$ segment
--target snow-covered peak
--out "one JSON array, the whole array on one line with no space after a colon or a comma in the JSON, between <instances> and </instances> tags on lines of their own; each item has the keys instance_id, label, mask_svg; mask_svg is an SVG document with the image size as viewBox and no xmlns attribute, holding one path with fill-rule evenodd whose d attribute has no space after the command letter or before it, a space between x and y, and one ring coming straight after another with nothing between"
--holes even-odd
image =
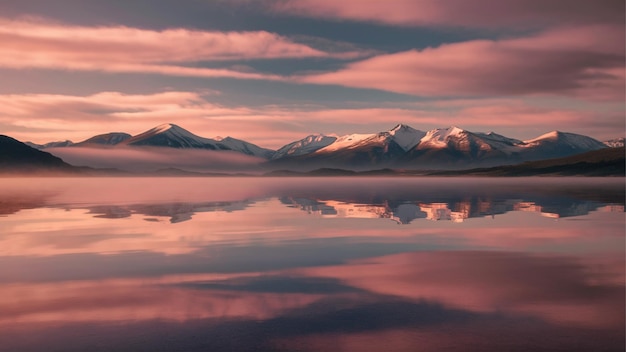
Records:
<instances>
[{"instance_id":1,"label":"snow-covered peak","mask_svg":"<svg viewBox=\"0 0 626 352\"><path fill-rule=\"evenodd\" d=\"M557 131L552 131L530 140L524 141L526 146L532 146L547 143L557 144L571 148L586 150L594 150L606 147L604 144L590 137L576 134Z\"/></svg>"},{"instance_id":2,"label":"snow-covered peak","mask_svg":"<svg viewBox=\"0 0 626 352\"><path fill-rule=\"evenodd\" d=\"M274 152L245 141L229 137L215 139L205 138L194 134L181 127L174 124L169 123L158 126L124 141L124 145L181 148L185 148L202 149L220 151L233 151L268 159Z\"/></svg>"},{"instance_id":3,"label":"snow-covered peak","mask_svg":"<svg viewBox=\"0 0 626 352\"><path fill-rule=\"evenodd\" d=\"M390 134L394 134L396 131L405 130L414 130L411 126L404 124L399 124L397 125L389 131Z\"/></svg>"},{"instance_id":4,"label":"snow-covered peak","mask_svg":"<svg viewBox=\"0 0 626 352\"><path fill-rule=\"evenodd\" d=\"M500 142L509 145L517 145L523 143L522 141L517 139L511 138L498 134L494 132L491 131L487 133L475 132L474 133L474 134L482 138L487 140L491 143L492 142Z\"/></svg>"},{"instance_id":5,"label":"snow-covered peak","mask_svg":"<svg viewBox=\"0 0 626 352\"><path fill-rule=\"evenodd\" d=\"M175 124L170 123L166 123L157 126L137 136L133 137L133 139L140 136L146 137L151 136L162 135L166 135L175 138L183 138L192 140L196 140L200 142L204 143L208 141L213 143L213 140L198 136L179 126Z\"/></svg>"},{"instance_id":6,"label":"snow-covered peak","mask_svg":"<svg viewBox=\"0 0 626 352\"><path fill-rule=\"evenodd\" d=\"M202 137L198 136L183 128L177 125L173 124L166 124L155 127L156 133L167 133L179 137L191 138L205 141L209 139Z\"/></svg>"},{"instance_id":7,"label":"snow-covered peak","mask_svg":"<svg viewBox=\"0 0 626 352\"><path fill-rule=\"evenodd\" d=\"M315 153L319 154L335 152L344 149L350 149L378 145L376 146L386 145L389 141L393 141L405 151L407 151L415 147L426 134L425 132L414 129L408 125L400 124L389 131L370 134L351 134L342 136L337 138L330 144L318 149ZM280 158L282 147L274 158ZM306 138L310 138L320 138L315 136L310 136ZM303 140L296 143L305 141Z\"/></svg>"},{"instance_id":8,"label":"snow-covered peak","mask_svg":"<svg viewBox=\"0 0 626 352\"><path fill-rule=\"evenodd\" d=\"M170 123L164 123L166 124L162 124L153 128L146 132L151 132L156 134L158 133L162 133L170 129L174 128L183 129L178 126Z\"/></svg>"},{"instance_id":9,"label":"snow-covered peak","mask_svg":"<svg viewBox=\"0 0 626 352\"><path fill-rule=\"evenodd\" d=\"M558 139L562 132L556 130L544 134L540 136L533 139L524 141L525 143L530 144L540 141L545 140L554 140Z\"/></svg>"},{"instance_id":10,"label":"snow-covered peak","mask_svg":"<svg viewBox=\"0 0 626 352\"><path fill-rule=\"evenodd\" d=\"M302 139L288 144L278 149L272 158L274 159L278 159L282 157L303 155L312 153L331 144L337 140L336 136L320 134L315 134L313 135L309 135Z\"/></svg>"},{"instance_id":11,"label":"snow-covered peak","mask_svg":"<svg viewBox=\"0 0 626 352\"><path fill-rule=\"evenodd\" d=\"M142 145L159 146L181 148L205 148L214 149L209 146L215 145L216 141L198 136L188 131L181 127L174 124L163 124L149 130L124 141L125 144L138 146Z\"/></svg>"},{"instance_id":12,"label":"snow-covered peak","mask_svg":"<svg viewBox=\"0 0 626 352\"><path fill-rule=\"evenodd\" d=\"M460 137L464 133L466 133L466 131L455 126L450 126L452 127L446 128L435 129L427 132L423 138L421 139L419 144L422 146L437 147L445 147L449 139L453 137Z\"/></svg>"},{"instance_id":13,"label":"snow-covered peak","mask_svg":"<svg viewBox=\"0 0 626 352\"><path fill-rule=\"evenodd\" d=\"M558 141L562 139L576 139L576 137L588 138L588 137L567 133L561 132L556 130L541 135L541 136L528 140L523 141L525 144L532 145L546 141L550 141L554 142Z\"/></svg>"},{"instance_id":14,"label":"snow-covered peak","mask_svg":"<svg viewBox=\"0 0 626 352\"><path fill-rule=\"evenodd\" d=\"M111 132L94 136L75 145L80 146L90 146L107 145L112 146L123 142L127 140L132 137L131 135L123 132Z\"/></svg>"},{"instance_id":15,"label":"snow-covered peak","mask_svg":"<svg viewBox=\"0 0 626 352\"><path fill-rule=\"evenodd\" d=\"M448 128L448 135L453 136L458 136L464 132L466 131L460 128L455 126L450 126L452 127Z\"/></svg>"},{"instance_id":16,"label":"snow-covered peak","mask_svg":"<svg viewBox=\"0 0 626 352\"><path fill-rule=\"evenodd\" d=\"M316 151L316 153L323 153L332 152L336 151L340 149L348 148L348 149L355 146L359 143L369 138L375 137L377 134L349 134L351 135L346 135L338 138L331 144L327 146Z\"/></svg>"},{"instance_id":17,"label":"snow-covered peak","mask_svg":"<svg viewBox=\"0 0 626 352\"><path fill-rule=\"evenodd\" d=\"M388 132L392 137L395 142L405 151L407 151L415 147L426 134L427 133L413 128L407 125L399 124L392 129Z\"/></svg>"},{"instance_id":18,"label":"snow-covered peak","mask_svg":"<svg viewBox=\"0 0 626 352\"><path fill-rule=\"evenodd\" d=\"M310 135L306 137L301 140L294 142L294 147L300 148L305 147L312 148L319 147L318 149L329 145L337 140L339 138L335 135L314 134L316 135Z\"/></svg>"}]
</instances>

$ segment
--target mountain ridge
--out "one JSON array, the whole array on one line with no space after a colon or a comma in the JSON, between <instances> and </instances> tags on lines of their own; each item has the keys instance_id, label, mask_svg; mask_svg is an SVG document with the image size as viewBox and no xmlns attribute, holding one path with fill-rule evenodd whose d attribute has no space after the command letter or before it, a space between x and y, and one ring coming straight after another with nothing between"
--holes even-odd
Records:
<instances>
[{"instance_id":1,"label":"mountain ridge","mask_svg":"<svg viewBox=\"0 0 626 352\"><path fill-rule=\"evenodd\" d=\"M358 171L335 168L320 168L305 172L285 170L277 170L265 173L264 176L460 176L464 175L473 176L621 176L625 176L625 155L624 146L615 148L605 148L561 158L530 161L514 165L507 165L488 168L471 168L462 170L442 171L388 169L371 169L363 171ZM47 152L40 151L10 137L0 135L0 174L9 175L15 174L52 175L71 175L94 176L117 175L136 176L140 175L151 176L254 176L250 174L240 173L235 174L208 172L193 172L172 168L161 169L147 173L129 173L115 169L94 169L86 167L76 167L68 164ZM551 135L547 137L559 137Z\"/></svg>"},{"instance_id":2,"label":"mountain ridge","mask_svg":"<svg viewBox=\"0 0 626 352\"><path fill-rule=\"evenodd\" d=\"M312 152L272 159L268 163L271 168L288 169L303 171L325 168L342 168L360 171L379 168L446 169L462 169L471 166L496 166L566 156L584 152L606 148L604 144L590 137L559 131L552 131L535 138L524 141L508 137L495 133L471 132L455 126L435 129L426 132L414 129L408 125L400 124L390 130L373 134L351 134L338 137L333 143Z\"/></svg>"},{"instance_id":3,"label":"mountain ridge","mask_svg":"<svg viewBox=\"0 0 626 352\"><path fill-rule=\"evenodd\" d=\"M198 149L235 152L264 159L266 169L290 169L303 171L321 168L344 168L358 171L385 168L442 169L461 169L469 167L487 167L560 157L606 148L605 144L590 137L561 131L551 131L529 140L520 140L492 132L473 132L454 126L422 131L405 124L398 124L389 130L376 133L357 133L340 136L320 134L311 135L287 144L275 151L233 137L209 138L199 136L175 124L167 123L152 128L134 136L121 132L114 132L98 135L76 144L70 143L59 147L88 147L105 146L115 148L129 147L133 148L150 147L159 147L179 149Z\"/></svg>"}]
</instances>

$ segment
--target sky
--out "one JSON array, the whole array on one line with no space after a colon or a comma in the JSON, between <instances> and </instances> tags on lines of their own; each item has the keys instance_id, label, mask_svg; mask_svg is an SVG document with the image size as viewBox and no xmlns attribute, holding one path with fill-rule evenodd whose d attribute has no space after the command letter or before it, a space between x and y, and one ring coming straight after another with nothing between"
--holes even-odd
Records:
<instances>
[{"instance_id":1,"label":"sky","mask_svg":"<svg viewBox=\"0 0 626 352\"><path fill-rule=\"evenodd\" d=\"M625 5L623 0L344 0L55 0L0 0L0 134L38 143L69 139L78 142L100 133L119 132L137 134L163 123L174 123L203 137L230 136L273 149L311 134L373 133L388 130L400 122L421 130L454 126L472 131L495 132L518 139L530 139L553 130L584 134L602 140L625 136Z\"/></svg>"}]
</instances>

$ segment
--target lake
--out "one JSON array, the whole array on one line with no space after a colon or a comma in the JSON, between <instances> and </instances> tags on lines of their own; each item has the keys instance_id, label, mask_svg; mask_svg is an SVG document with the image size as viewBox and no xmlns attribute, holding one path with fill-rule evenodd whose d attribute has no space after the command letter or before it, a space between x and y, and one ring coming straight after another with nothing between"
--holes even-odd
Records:
<instances>
[{"instance_id":1,"label":"lake","mask_svg":"<svg viewBox=\"0 0 626 352\"><path fill-rule=\"evenodd\" d=\"M0 351L623 351L625 343L625 249L624 178L250 178L4 178L0 188Z\"/></svg>"}]
</instances>

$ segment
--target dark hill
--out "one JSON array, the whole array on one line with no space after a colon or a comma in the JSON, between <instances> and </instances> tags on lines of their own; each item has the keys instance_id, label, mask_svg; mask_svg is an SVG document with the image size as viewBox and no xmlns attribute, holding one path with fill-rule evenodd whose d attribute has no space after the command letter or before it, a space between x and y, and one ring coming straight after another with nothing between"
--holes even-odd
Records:
<instances>
[{"instance_id":1,"label":"dark hill","mask_svg":"<svg viewBox=\"0 0 626 352\"><path fill-rule=\"evenodd\" d=\"M566 176L626 176L626 168L625 147L607 148L566 157L537 161L527 162L516 165L474 169L459 171L446 171L431 173L431 175L473 175L496 176L537 176L541 175Z\"/></svg>"},{"instance_id":2,"label":"dark hill","mask_svg":"<svg viewBox=\"0 0 626 352\"><path fill-rule=\"evenodd\" d=\"M75 168L49 153L41 151L31 147L8 136L0 135L0 172L3 173L44 171L66 172L75 170Z\"/></svg>"}]
</instances>

